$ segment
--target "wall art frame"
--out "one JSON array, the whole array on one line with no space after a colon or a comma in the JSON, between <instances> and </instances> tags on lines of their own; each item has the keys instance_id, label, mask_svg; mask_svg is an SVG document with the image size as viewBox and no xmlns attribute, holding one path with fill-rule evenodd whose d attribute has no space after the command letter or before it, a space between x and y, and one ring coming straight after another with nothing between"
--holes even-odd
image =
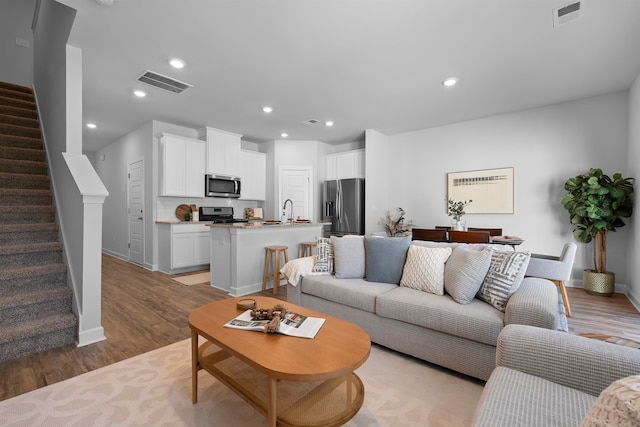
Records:
<instances>
[{"instance_id":1,"label":"wall art frame","mask_svg":"<svg viewBox=\"0 0 640 427\"><path fill-rule=\"evenodd\" d=\"M447 173L447 200L452 199L456 201L474 200L465 209L466 214L493 213L499 213L514 214L514 167L507 168L489 169L468 171ZM444 204L448 210L448 203Z\"/></svg>"}]
</instances>

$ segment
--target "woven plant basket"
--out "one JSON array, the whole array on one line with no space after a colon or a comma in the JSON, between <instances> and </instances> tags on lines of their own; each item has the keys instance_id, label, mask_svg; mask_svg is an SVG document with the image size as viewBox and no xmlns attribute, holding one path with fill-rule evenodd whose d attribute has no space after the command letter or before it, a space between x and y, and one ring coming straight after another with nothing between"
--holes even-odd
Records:
<instances>
[{"instance_id":1,"label":"woven plant basket","mask_svg":"<svg viewBox=\"0 0 640 427\"><path fill-rule=\"evenodd\" d=\"M599 273L593 270L583 270L583 286L587 293L591 295L611 297L615 290L615 274L612 272Z\"/></svg>"}]
</instances>

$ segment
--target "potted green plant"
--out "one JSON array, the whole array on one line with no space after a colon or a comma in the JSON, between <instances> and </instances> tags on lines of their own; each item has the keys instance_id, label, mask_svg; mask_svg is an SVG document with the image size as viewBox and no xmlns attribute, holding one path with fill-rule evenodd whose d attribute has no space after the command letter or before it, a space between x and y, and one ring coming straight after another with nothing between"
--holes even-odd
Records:
<instances>
[{"instance_id":1,"label":"potted green plant","mask_svg":"<svg viewBox=\"0 0 640 427\"><path fill-rule=\"evenodd\" d=\"M601 169L591 168L587 173L568 179L563 187L569 192L562 200L562 205L569 213L571 223L574 227L573 232L574 237L581 242L586 243L594 242L594 251L593 256L594 270L584 270L583 277L583 286L589 294L605 296L611 296L615 288L615 273L606 271L606 234L626 225L622 218L631 217L633 210L633 178L623 178L620 173L614 174L612 178L603 173Z\"/></svg>"},{"instance_id":2,"label":"potted green plant","mask_svg":"<svg viewBox=\"0 0 640 427\"><path fill-rule=\"evenodd\" d=\"M462 216L466 213L463 209L474 200L462 201L455 201L449 197L448 202L448 216L452 216L454 221L452 225L454 230L464 231L464 226L461 221Z\"/></svg>"}]
</instances>

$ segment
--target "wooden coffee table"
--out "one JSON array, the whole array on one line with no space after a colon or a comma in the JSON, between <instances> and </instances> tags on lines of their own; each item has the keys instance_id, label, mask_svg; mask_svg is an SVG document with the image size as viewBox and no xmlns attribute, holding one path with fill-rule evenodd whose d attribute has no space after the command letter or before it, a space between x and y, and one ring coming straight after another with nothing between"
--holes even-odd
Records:
<instances>
[{"instance_id":1,"label":"wooden coffee table","mask_svg":"<svg viewBox=\"0 0 640 427\"><path fill-rule=\"evenodd\" d=\"M370 338L362 328L349 322L286 302L287 309L308 316L326 318L325 323L313 339L226 328L223 325L243 312L235 307L239 298L230 298L207 304L193 311L189 316L192 344L192 403L197 403L198 372L202 368L235 392L268 418L268 426L340 426L356 415L364 400L364 386L354 371L366 361L370 352ZM266 297L256 297L257 308L269 308L283 301ZM200 336L207 340L199 346Z\"/></svg>"}]
</instances>

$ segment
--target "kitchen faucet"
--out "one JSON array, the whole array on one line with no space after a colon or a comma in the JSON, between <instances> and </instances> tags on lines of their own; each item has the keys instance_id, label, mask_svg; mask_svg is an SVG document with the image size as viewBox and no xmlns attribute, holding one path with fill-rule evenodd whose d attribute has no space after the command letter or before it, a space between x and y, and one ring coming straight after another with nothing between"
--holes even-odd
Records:
<instances>
[{"instance_id":1,"label":"kitchen faucet","mask_svg":"<svg viewBox=\"0 0 640 427\"><path fill-rule=\"evenodd\" d=\"M289 202L291 207L290 208L290 215L289 220L292 224L293 220L293 201L290 199L286 199L283 206L283 215L285 215L287 202Z\"/></svg>"}]
</instances>

